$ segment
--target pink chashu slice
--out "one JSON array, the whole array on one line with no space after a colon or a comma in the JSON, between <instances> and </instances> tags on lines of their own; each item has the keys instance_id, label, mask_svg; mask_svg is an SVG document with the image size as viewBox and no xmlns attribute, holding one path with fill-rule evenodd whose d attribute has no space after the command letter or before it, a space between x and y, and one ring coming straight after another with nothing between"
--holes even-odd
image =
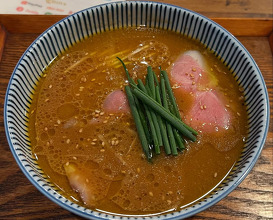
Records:
<instances>
[{"instance_id":1,"label":"pink chashu slice","mask_svg":"<svg viewBox=\"0 0 273 220\"><path fill-rule=\"evenodd\" d=\"M106 98L103 104L103 110L108 113L128 113L130 112L130 108L128 102L127 97L124 91L120 90L116 90L112 92L106 97Z\"/></svg>"},{"instance_id":2,"label":"pink chashu slice","mask_svg":"<svg viewBox=\"0 0 273 220\"><path fill-rule=\"evenodd\" d=\"M179 56L177 60L172 64L170 71L171 80L172 84L181 90L183 90L187 92L195 91L203 76L205 72L205 66L204 61L202 55L197 51L191 50L186 52Z\"/></svg>"},{"instance_id":3,"label":"pink chashu slice","mask_svg":"<svg viewBox=\"0 0 273 220\"><path fill-rule=\"evenodd\" d=\"M93 117L95 118L91 119L89 123L93 125L103 123L105 120L106 122L106 117L108 117L108 114L121 114L126 113L124 114L130 113L130 109L126 94L125 93L124 91L120 90L115 90L108 94L104 101L102 105L102 112L103 112L107 113L98 117Z\"/></svg>"},{"instance_id":4,"label":"pink chashu slice","mask_svg":"<svg viewBox=\"0 0 273 220\"><path fill-rule=\"evenodd\" d=\"M217 93L216 91L210 90L208 91L198 91L195 93L194 100L192 106L190 110L186 115L186 121L193 127L199 129L204 132L213 132L229 128L230 122L230 114L225 105L224 102Z\"/></svg>"},{"instance_id":5,"label":"pink chashu slice","mask_svg":"<svg viewBox=\"0 0 273 220\"><path fill-rule=\"evenodd\" d=\"M110 182L98 176L93 173L92 178L87 177L91 175L83 171L78 168L76 164L68 163L64 165L64 167L65 171L70 184L73 190L79 194L83 202L89 207L95 207L102 199L106 197L110 184Z\"/></svg>"},{"instance_id":6,"label":"pink chashu slice","mask_svg":"<svg viewBox=\"0 0 273 220\"><path fill-rule=\"evenodd\" d=\"M174 63L171 68L170 75L172 84L182 93L175 93L182 95L192 94L193 98L193 103L189 111L185 113L186 117L186 121L193 127L197 129L200 129L204 132L212 132L217 131L223 129L228 129L230 121L230 115L228 111L225 106L225 100L217 94L215 84L209 82L211 78L208 73L203 56L200 52L194 50L190 50L182 54ZM203 91L205 87L207 90Z\"/></svg>"}]
</instances>

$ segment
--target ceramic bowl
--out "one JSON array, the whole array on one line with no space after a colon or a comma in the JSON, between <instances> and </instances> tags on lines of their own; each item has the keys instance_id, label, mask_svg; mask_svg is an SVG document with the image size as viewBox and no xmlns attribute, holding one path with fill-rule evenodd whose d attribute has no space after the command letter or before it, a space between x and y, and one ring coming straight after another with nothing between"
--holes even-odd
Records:
<instances>
[{"instance_id":1,"label":"ceramic bowl","mask_svg":"<svg viewBox=\"0 0 273 220\"><path fill-rule=\"evenodd\" d=\"M247 106L249 131L242 154L233 169L220 185L194 204L176 212L148 217L150 219L180 219L191 216L204 210L218 202L234 190L253 168L262 150L266 137L269 124L269 100L264 80L260 71L250 54L238 40L226 30L216 23L203 16L192 11L171 5L152 2L119 2L101 5L83 10L60 21L41 34L29 47L22 56L15 68L7 88L4 109L4 120L7 139L11 150L18 164L23 172L35 187L47 197L62 207L82 217L93 219L147 219L141 216L115 216L108 213L99 212L80 206L65 198L52 183L48 180L39 167L31 151L31 145L28 137L27 126L29 106L32 100L32 94L38 84L44 70L56 56L60 55L70 47L78 42L95 34L119 28L143 25L154 28L160 28L179 33L183 36L197 40L215 54L215 56L227 66L238 83L244 90L244 94Z\"/></svg>"}]
</instances>

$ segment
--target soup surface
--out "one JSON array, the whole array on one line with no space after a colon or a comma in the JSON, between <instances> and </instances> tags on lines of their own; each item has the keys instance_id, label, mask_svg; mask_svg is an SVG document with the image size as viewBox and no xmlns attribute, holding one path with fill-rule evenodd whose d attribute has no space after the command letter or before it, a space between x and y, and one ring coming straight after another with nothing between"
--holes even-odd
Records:
<instances>
[{"instance_id":1,"label":"soup surface","mask_svg":"<svg viewBox=\"0 0 273 220\"><path fill-rule=\"evenodd\" d=\"M33 153L44 172L66 197L75 202L93 209L122 214L152 214L177 210L187 206L217 187L233 167L241 153L247 131L247 119L243 96L232 75L226 67L210 52L197 42L168 31L156 29L148 29L143 27L111 31L100 34L76 44L55 60L45 72L35 92L30 112L29 131ZM117 56L124 60L133 79L144 79L148 65L152 66L156 74L159 74L158 67L160 66L168 72L179 109L183 120L199 132L196 142L186 141L186 149L175 156L167 156L162 146L161 154L154 156L152 162L148 162L144 156L132 116L128 108L124 94L124 87L127 83L126 76ZM175 72L177 68L182 68L189 57L194 57L199 70L192 66L189 71L185 72L186 80L180 82L180 73ZM202 104L202 96L208 101L212 96L212 104ZM223 112L217 118L218 99ZM213 123L205 121L212 117Z\"/></svg>"}]
</instances>

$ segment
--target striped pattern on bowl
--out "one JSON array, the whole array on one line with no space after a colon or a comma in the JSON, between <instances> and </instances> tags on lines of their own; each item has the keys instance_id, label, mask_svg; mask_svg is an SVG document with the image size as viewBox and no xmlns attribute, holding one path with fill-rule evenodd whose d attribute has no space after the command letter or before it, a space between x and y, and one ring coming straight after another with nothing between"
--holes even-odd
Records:
<instances>
[{"instance_id":1,"label":"striped pattern on bowl","mask_svg":"<svg viewBox=\"0 0 273 220\"><path fill-rule=\"evenodd\" d=\"M4 114L6 133L11 150L17 162L24 173L32 183L45 195L53 201L68 210L83 217L95 219L107 219L111 218L118 219L179 219L191 216L209 207L219 201L231 192L246 176L250 171L259 157L265 141L269 123L269 100L264 80L260 71L251 56L239 41L219 25L197 13L178 7L166 4L147 2L120 2L102 5L83 10L60 21L47 30L34 41L20 59L11 77L7 90L4 109ZM215 54L231 71L240 86L244 88L244 93L246 100L248 115L249 133L241 156L234 168L222 183L200 200L178 212L147 217L139 216L133 216L123 217L94 211L80 206L68 200L60 194L55 186L49 182L38 165L31 152L31 145L28 134L29 107L37 84L42 76L44 69L58 56L75 44L93 35L107 31L132 26L143 26L155 28L160 28L179 33L189 38L197 40Z\"/></svg>"}]
</instances>

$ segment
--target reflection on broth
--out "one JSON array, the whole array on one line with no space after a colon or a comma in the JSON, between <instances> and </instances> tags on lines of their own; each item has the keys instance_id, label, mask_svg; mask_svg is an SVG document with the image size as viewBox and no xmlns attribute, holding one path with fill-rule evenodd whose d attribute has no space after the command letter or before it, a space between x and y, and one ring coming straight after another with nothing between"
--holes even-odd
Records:
<instances>
[{"instance_id":1,"label":"reflection on broth","mask_svg":"<svg viewBox=\"0 0 273 220\"><path fill-rule=\"evenodd\" d=\"M65 196L77 203L93 209L122 214L151 214L174 210L186 206L204 195L216 186L227 175L241 153L247 131L247 121L246 110L240 89L226 67L212 54L197 42L166 30L139 28L129 28L103 33L76 44L55 60L45 72L35 92L30 112L29 133L31 140L33 153L38 160L39 165L52 182L58 186ZM139 78L144 81L147 66L151 65L158 75L158 66L167 69L182 119L199 132L196 142L186 141L186 149L177 156L167 156L162 146L161 154L154 156L152 163L148 163L142 151L140 142L124 91L127 80L121 64L116 57L123 59L134 80Z\"/></svg>"}]
</instances>

